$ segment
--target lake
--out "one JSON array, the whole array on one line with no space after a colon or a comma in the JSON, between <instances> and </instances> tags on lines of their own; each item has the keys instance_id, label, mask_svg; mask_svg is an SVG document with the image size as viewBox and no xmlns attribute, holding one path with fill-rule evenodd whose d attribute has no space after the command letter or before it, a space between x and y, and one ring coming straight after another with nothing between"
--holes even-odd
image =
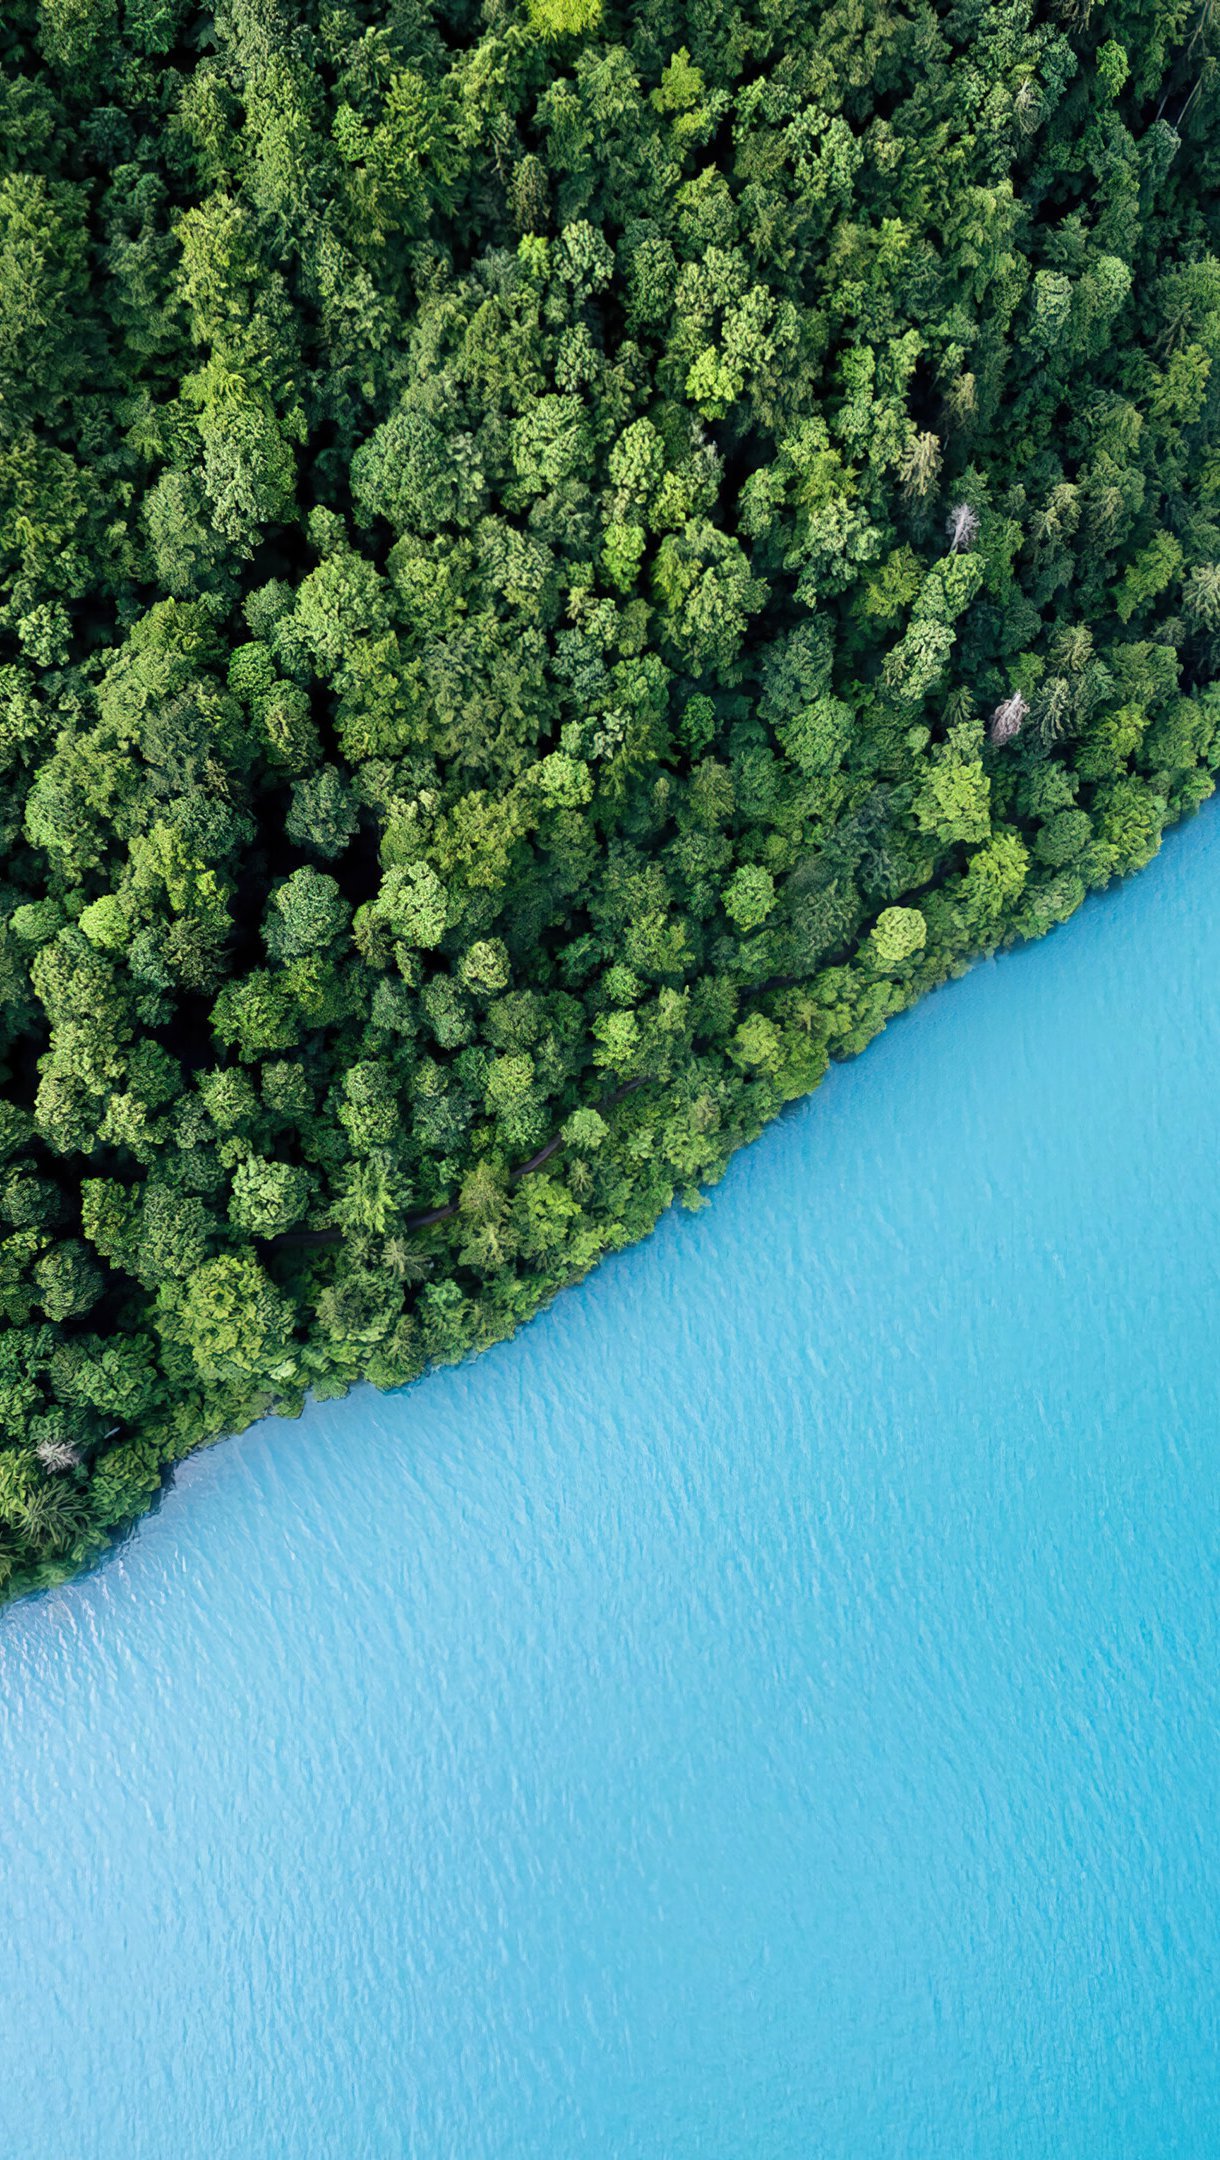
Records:
<instances>
[{"instance_id":1,"label":"lake","mask_svg":"<svg viewBox=\"0 0 1220 2160\"><path fill-rule=\"evenodd\" d=\"M1213 2160L1220 2149L1220 1570L1218 1563L1220 819L1208 811L1146 872L1052 936L931 998L737 1159L705 1211L674 1215L503 1348L388 1399L364 1391L198 1456L136 1535L91 1578L0 1617L0 2154L13 2160L897 2160Z\"/></svg>"}]
</instances>

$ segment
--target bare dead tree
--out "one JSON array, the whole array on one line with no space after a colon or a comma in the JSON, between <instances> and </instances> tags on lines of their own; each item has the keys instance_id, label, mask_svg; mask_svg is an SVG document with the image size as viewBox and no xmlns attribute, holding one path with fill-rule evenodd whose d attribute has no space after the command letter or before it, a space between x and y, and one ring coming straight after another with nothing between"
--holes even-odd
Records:
<instances>
[{"instance_id":1,"label":"bare dead tree","mask_svg":"<svg viewBox=\"0 0 1220 2160\"><path fill-rule=\"evenodd\" d=\"M1027 702L1021 692L1017 691L997 706L992 713L988 731L991 744L995 747L1002 747L1018 736L1029 710Z\"/></svg>"},{"instance_id":2,"label":"bare dead tree","mask_svg":"<svg viewBox=\"0 0 1220 2160\"><path fill-rule=\"evenodd\" d=\"M60 1439L46 1439L38 1444L35 1451L38 1460L43 1469L49 1473L62 1474L78 1468L81 1458L77 1450L67 1441Z\"/></svg>"},{"instance_id":3,"label":"bare dead tree","mask_svg":"<svg viewBox=\"0 0 1220 2160\"><path fill-rule=\"evenodd\" d=\"M977 514L969 505L962 503L953 507L946 522L946 531L950 541L950 551L955 553L967 550L972 546L979 533L979 519Z\"/></svg>"}]
</instances>

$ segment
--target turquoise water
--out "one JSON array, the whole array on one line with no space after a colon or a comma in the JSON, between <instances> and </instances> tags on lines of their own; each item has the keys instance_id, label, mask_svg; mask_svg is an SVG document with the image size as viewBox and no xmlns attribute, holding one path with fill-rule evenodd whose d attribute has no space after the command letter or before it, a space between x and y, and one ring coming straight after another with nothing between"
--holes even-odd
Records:
<instances>
[{"instance_id":1,"label":"turquoise water","mask_svg":"<svg viewBox=\"0 0 1220 2160\"><path fill-rule=\"evenodd\" d=\"M386 1401L366 1393L215 1449L189 1466L154 1518L94 1577L0 1620L0 2152L5 2160L610 2160L1213 2160L1220 2147L1217 1339L1220 821L1207 813L1148 872L1052 937L930 1000L737 1161L707 1211L674 1217L499 1352Z\"/></svg>"}]
</instances>

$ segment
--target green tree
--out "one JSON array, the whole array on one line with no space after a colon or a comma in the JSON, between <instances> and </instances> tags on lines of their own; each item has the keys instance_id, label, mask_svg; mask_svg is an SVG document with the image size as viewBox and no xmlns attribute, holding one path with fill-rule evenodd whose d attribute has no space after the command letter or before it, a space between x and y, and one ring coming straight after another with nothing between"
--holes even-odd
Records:
<instances>
[{"instance_id":1,"label":"green tree","mask_svg":"<svg viewBox=\"0 0 1220 2160\"><path fill-rule=\"evenodd\" d=\"M251 1256L223 1255L199 1266L170 1310L172 1329L184 1339L201 1379L283 1386L294 1378L298 1363L292 1340L293 1316L290 1304Z\"/></svg>"}]
</instances>

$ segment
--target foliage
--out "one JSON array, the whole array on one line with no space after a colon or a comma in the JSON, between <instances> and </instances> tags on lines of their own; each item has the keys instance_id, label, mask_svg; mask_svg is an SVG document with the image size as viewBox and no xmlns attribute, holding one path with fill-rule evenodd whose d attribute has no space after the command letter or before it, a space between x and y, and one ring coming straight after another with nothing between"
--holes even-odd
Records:
<instances>
[{"instance_id":1,"label":"foliage","mask_svg":"<svg viewBox=\"0 0 1220 2160\"><path fill-rule=\"evenodd\" d=\"M450 0L223 0L11 0L0 28L0 971L0 1590L50 1581L89 1559L191 1445L364 1376L389 1387L509 1334L540 1302L720 1174L732 1150L921 994L1014 940L1039 935L1157 850L1164 827L1207 797L1220 751L1220 143L1215 12L1156 0L1038 10L1030 0L645 0L490 0L478 16Z\"/></svg>"}]
</instances>

